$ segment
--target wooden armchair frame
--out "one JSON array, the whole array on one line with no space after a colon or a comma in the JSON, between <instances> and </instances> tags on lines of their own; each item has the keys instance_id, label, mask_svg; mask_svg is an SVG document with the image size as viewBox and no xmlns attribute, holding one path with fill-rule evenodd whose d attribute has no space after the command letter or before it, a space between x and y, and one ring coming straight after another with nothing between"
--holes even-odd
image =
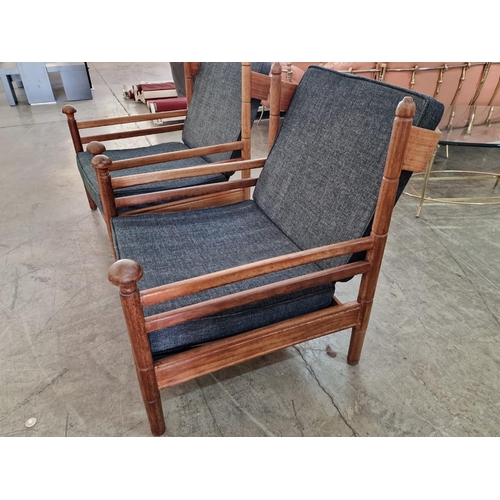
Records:
<instances>
[{"instance_id":1,"label":"wooden armchair frame","mask_svg":"<svg viewBox=\"0 0 500 500\"><path fill-rule=\"evenodd\" d=\"M146 410L153 435L162 435L165 429L160 390L287 347L342 330L352 328L347 362L353 366L359 362L364 338L366 333L399 182L401 171L422 172L433 155L441 133L412 126L415 107L413 100L407 96L398 106L395 119L372 229L370 236L280 256L146 290L139 291L138 283L144 273L139 263L126 259L115 262L109 270L109 281L120 288L120 296L131 343L138 378ZM344 279L356 275L362 275L357 300L343 304L334 296L332 306L301 316L210 343L155 361L149 343L148 334L154 331L282 294ZM295 278L289 279L147 317L142 308L231 283L318 261L366 250L366 259ZM232 169L248 170L264 166L266 159L239 161L231 164ZM227 168L227 164L214 164L200 169L212 172Z\"/></svg>"},{"instance_id":2,"label":"wooden armchair frame","mask_svg":"<svg viewBox=\"0 0 500 500\"><path fill-rule=\"evenodd\" d=\"M241 140L235 142L192 149L185 151L166 153L113 162L106 156L100 153L95 155L91 163L96 171L103 207L103 214L112 241L110 222L112 217L134 215L140 213L174 211L201 208L239 202L250 197L250 188L255 185L256 179L250 178L250 169L260 167L265 163L262 159L249 162L251 154L251 99L269 99L271 104L269 119L268 149L270 149L277 135L280 124L280 109L287 109L297 85L281 81L281 67L279 63L274 63L270 77L251 70L251 63L245 61L242 65L242 129ZM119 197L115 197L115 189L137 186L151 183L196 177L229 171L241 171L241 179L212 184L159 191L143 194ZM230 151L241 151L241 157L226 161L207 165L130 175L113 178L109 175L111 171ZM192 85L189 73L187 79L188 96ZM120 214L119 209L126 208L130 209ZM131 208L139 205L143 208Z\"/></svg>"},{"instance_id":3,"label":"wooden armchair frame","mask_svg":"<svg viewBox=\"0 0 500 500\"><path fill-rule=\"evenodd\" d=\"M82 130L161 120L168 118L185 117L187 113L187 108L183 110L169 111L152 114L148 113L131 116L127 116L89 120L78 122L75 117L77 111L71 104L63 107L62 111L66 116L74 148L76 153L83 152L86 144L86 151L94 157L105 153L106 148L103 142L184 130L184 123L176 123L133 130L113 132L103 132L90 135L81 135ZM268 99L270 87L270 77L251 71L250 63L245 63L244 67L248 67L252 74L251 81L250 94L247 93L248 102L244 102L243 109L245 114L242 118L242 136L241 141L204 148L194 148L188 151L167 153L117 161L110 170L138 167L157 163L197 157L214 153L242 150L241 158L246 159L250 157L250 142L251 120L250 102L251 98L262 99ZM199 70L200 62L185 62L184 67L188 108L193 94L193 81ZM271 126L276 134L279 126L279 112L270 117ZM283 85L283 97L289 99L294 90L294 85ZM97 206L84 185L90 209L96 210ZM278 93L278 103L280 98Z\"/></svg>"}]
</instances>

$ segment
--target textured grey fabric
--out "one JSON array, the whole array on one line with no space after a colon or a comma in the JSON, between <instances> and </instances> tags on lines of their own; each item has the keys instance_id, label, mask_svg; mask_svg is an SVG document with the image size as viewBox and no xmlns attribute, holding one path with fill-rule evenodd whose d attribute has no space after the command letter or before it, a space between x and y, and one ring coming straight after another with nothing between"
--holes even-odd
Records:
<instances>
[{"instance_id":1,"label":"textured grey fabric","mask_svg":"<svg viewBox=\"0 0 500 500\"><path fill-rule=\"evenodd\" d=\"M241 135L241 63L233 62L231 63L201 63L199 73L196 78L193 96L184 125L182 142L171 142L140 148L117 150L108 150L104 153L112 160L126 159L167 152L238 141ZM226 175L219 174L195 178L168 181L118 190L115 195L120 196L226 181L231 172ZM209 156L134 168L110 173L112 177L165 170L205 164L208 162L225 160L240 154L228 152ZM77 165L87 190L100 209L102 208L95 171L90 164L92 157L88 152L77 153ZM271 67L271 63L252 63L252 70L268 75ZM255 120L260 102L252 99L252 121Z\"/></svg>"},{"instance_id":2,"label":"textured grey fabric","mask_svg":"<svg viewBox=\"0 0 500 500\"><path fill-rule=\"evenodd\" d=\"M276 140L255 189L254 200L263 211L301 250L352 239L367 234L374 214L397 105L406 95L413 97L417 109L414 121L415 126L433 129L438 125L444 106L431 97L379 82L319 67L309 67L299 85ZM348 262L350 255L321 263L324 268ZM410 178L407 174L400 187Z\"/></svg>"},{"instance_id":3,"label":"textured grey fabric","mask_svg":"<svg viewBox=\"0 0 500 500\"><path fill-rule=\"evenodd\" d=\"M262 212L252 200L237 204L201 210L163 214L147 214L136 216L120 217L112 219L115 249L119 259L134 259L142 265L145 274L139 284L140 289L145 289L275 256L294 252L299 250ZM155 354L161 355L169 351L229 336L326 307L331 304L334 288L332 284L274 298L173 327L150 334L151 347ZM243 290L256 286L320 270L317 265L311 264L206 291L193 296L179 298L170 302L145 308L146 315L153 314Z\"/></svg>"},{"instance_id":4,"label":"textured grey fabric","mask_svg":"<svg viewBox=\"0 0 500 500\"><path fill-rule=\"evenodd\" d=\"M201 63L196 78L191 102L183 131L182 140L188 147L193 148L236 141L241 138L241 62L216 62L214 63ZM271 67L271 63L257 62L252 62L252 70L262 74L269 74ZM229 152L204 157L208 161L221 161L229 159L233 153ZM256 116L260 101L252 99L252 123Z\"/></svg>"},{"instance_id":5,"label":"textured grey fabric","mask_svg":"<svg viewBox=\"0 0 500 500\"><path fill-rule=\"evenodd\" d=\"M227 177L221 174L153 183L115 190L117 197L157 191L164 189L172 189L197 185L226 181ZM179 142L169 142L141 148L105 151L105 154L113 161L169 152L186 150L190 148ZM110 172L111 177L118 177L140 173L174 169L207 164L203 158L196 157L188 159L121 170ZM95 171L91 164L92 155L86 152L77 153L77 165L84 183L91 196L102 211L100 195Z\"/></svg>"}]
</instances>

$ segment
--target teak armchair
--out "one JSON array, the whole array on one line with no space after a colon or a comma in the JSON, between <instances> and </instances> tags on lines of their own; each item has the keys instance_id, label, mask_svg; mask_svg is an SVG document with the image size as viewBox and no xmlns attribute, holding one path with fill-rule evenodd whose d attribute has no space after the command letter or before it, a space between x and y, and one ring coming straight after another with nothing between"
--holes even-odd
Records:
<instances>
[{"instance_id":1,"label":"teak armchair","mask_svg":"<svg viewBox=\"0 0 500 500\"><path fill-rule=\"evenodd\" d=\"M241 103L242 87L241 62L218 62L214 63L185 63L188 108L184 110L93 120L78 122L75 118L76 109L72 106L66 106L61 110L66 116L76 154L77 165L82 179L91 209L103 209L95 172L91 164L92 157L104 153L115 163L110 168L112 178L135 174L202 165L209 163L249 158L250 146L250 135L242 137L242 107ZM171 181L164 181L146 185L118 188L115 194L119 196L142 194L159 190L172 189L227 181L232 172L222 171L214 174ZM182 142L172 141L138 148L106 150L103 142L182 130ZM80 130L123 125L184 116L185 122L160 126L82 136ZM244 119L253 123L261 100L252 99ZM271 68L271 63L252 63L252 71L268 76ZM87 143L87 152L82 150Z\"/></svg>"},{"instance_id":2,"label":"teak armchair","mask_svg":"<svg viewBox=\"0 0 500 500\"><path fill-rule=\"evenodd\" d=\"M109 269L109 281L118 286L142 395L153 435L162 435L165 429L160 390L310 339L352 328L347 363L358 364L368 324L393 209L397 197L411 172L423 171L435 149L441 133L435 130L443 112L443 106L432 98L386 84L318 67L309 67L297 88L268 159L236 161L231 168L241 170L263 167L252 198L239 203L196 210L110 218L110 224L117 260ZM336 282L355 276L362 275L357 300L342 304L334 295ZM221 163L199 168L213 174Z\"/></svg>"}]
</instances>

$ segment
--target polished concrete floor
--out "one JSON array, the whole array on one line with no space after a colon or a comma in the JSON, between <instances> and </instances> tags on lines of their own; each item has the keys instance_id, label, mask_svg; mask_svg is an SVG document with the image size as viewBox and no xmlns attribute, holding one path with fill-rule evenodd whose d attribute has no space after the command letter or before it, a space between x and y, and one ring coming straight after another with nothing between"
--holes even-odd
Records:
<instances>
[{"instance_id":1,"label":"polished concrete floor","mask_svg":"<svg viewBox=\"0 0 500 500\"><path fill-rule=\"evenodd\" d=\"M500 207L425 204L420 218L415 218L417 200L404 194L396 207L361 363L354 368L345 362L350 332L341 332L236 366L161 392L167 427L166 436L492 436L500 435L500 307ZM55 81L57 104L30 106L19 90L19 104L11 108L0 89L0 273L0 436L150 436L150 431L140 395L117 290L106 279L113 258L101 214L90 211L75 164L75 156L62 109L65 97L59 82ZM145 112L145 106L122 98L122 88L143 81L157 81L171 78L168 63L90 63L94 100L75 102L78 120ZM435 167L500 171L498 151L455 147L447 160L439 150ZM493 181L475 180L431 184L431 194L465 196L473 192L479 197L492 193ZM254 126L254 155L264 152L267 121ZM337 287L340 299L355 294L355 281ZM36 417L36 425L27 429L25 421ZM144 139L126 141L129 145L144 144ZM328 346L339 355L332 357L325 352Z\"/></svg>"}]
</instances>

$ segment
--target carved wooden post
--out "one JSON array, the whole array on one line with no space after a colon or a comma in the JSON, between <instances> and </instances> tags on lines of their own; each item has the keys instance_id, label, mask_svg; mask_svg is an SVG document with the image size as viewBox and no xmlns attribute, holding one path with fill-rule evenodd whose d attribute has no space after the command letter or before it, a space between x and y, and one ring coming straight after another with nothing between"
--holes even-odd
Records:
<instances>
[{"instance_id":1,"label":"carved wooden post","mask_svg":"<svg viewBox=\"0 0 500 500\"><path fill-rule=\"evenodd\" d=\"M137 262L127 259L116 261L109 269L108 278L111 283L119 287L121 301L129 335L138 379L152 433L156 436L162 435L165 431L165 424L160 394L156 378L151 351L145 325L144 315L137 284L143 275L143 270Z\"/></svg>"},{"instance_id":2,"label":"carved wooden post","mask_svg":"<svg viewBox=\"0 0 500 500\"><path fill-rule=\"evenodd\" d=\"M111 218L117 216L117 210L115 202L114 192L111 181L111 177L109 173L109 168L112 162L107 156L99 154L94 157L91 162L92 167L95 169L99 188L104 218L108 231L108 233L113 250L114 249L111 226Z\"/></svg>"},{"instance_id":3,"label":"carved wooden post","mask_svg":"<svg viewBox=\"0 0 500 500\"><path fill-rule=\"evenodd\" d=\"M347 362L352 365L358 364L370 315L377 282L385 247L393 209L395 202L401 169L415 111L415 105L411 97L405 97L398 105L394 122L389 149L385 166L380 195L375 213L371 234L374 239L374 248L367 252L367 259L372 265L371 270L362 277L358 298L361 305L361 309L357 325L352 330Z\"/></svg>"},{"instance_id":4,"label":"carved wooden post","mask_svg":"<svg viewBox=\"0 0 500 500\"><path fill-rule=\"evenodd\" d=\"M280 120L280 111L281 89L282 68L280 62L275 62L272 67L271 74L270 99L270 112L269 127L268 150L270 150L273 145L279 130Z\"/></svg>"},{"instance_id":5,"label":"carved wooden post","mask_svg":"<svg viewBox=\"0 0 500 500\"><path fill-rule=\"evenodd\" d=\"M83 148L76 120L74 115L77 111L72 105L67 105L62 108L62 113L66 114L67 118L67 121L73 143L76 153L83 152Z\"/></svg>"},{"instance_id":6,"label":"carved wooden post","mask_svg":"<svg viewBox=\"0 0 500 500\"><path fill-rule=\"evenodd\" d=\"M83 152L83 147L80 136L78 128L77 122L74 115L77 111L72 105L67 105L62 108L62 113L66 114L67 118L67 121L73 143L76 154L77 153ZM85 185L84 186L85 190L89 204L89 205L92 210L96 210L97 206L94 201L91 197Z\"/></svg>"},{"instance_id":7,"label":"carved wooden post","mask_svg":"<svg viewBox=\"0 0 500 500\"><path fill-rule=\"evenodd\" d=\"M184 70L185 78L186 92L187 106L189 107L191 101L193 90L193 79L191 63L189 62L184 62Z\"/></svg>"},{"instance_id":8,"label":"carved wooden post","mask_svg":"<svg viewBox=\"0 0 500 500\"><path fill-rule=\"evenodd\" d=\"M241 154L242 160L247 160L251 158L251 78L251 62L243 62L241 74L242 78L242 124L241 137L243 145ZM249 170L245 170L241 172L241 179L249 178L251 174ZM246 188L243 190L244 194L244 199L250 199L250 188Z\"/></svg>"},{"instance_id":9,"label":"carved wooden post","mask_svg":"<svg viewBox=\"0 0 500 500\"><path fill-rule=\"evenodd\" d=\"M89 153L94 157L105 152L106 148L103 144L96 141L92 141L87 145L86 150ZM85 190L91 210L96 210L97 206L91 196L86 187L85 186Z\"/></svg>"}]
</instances>

